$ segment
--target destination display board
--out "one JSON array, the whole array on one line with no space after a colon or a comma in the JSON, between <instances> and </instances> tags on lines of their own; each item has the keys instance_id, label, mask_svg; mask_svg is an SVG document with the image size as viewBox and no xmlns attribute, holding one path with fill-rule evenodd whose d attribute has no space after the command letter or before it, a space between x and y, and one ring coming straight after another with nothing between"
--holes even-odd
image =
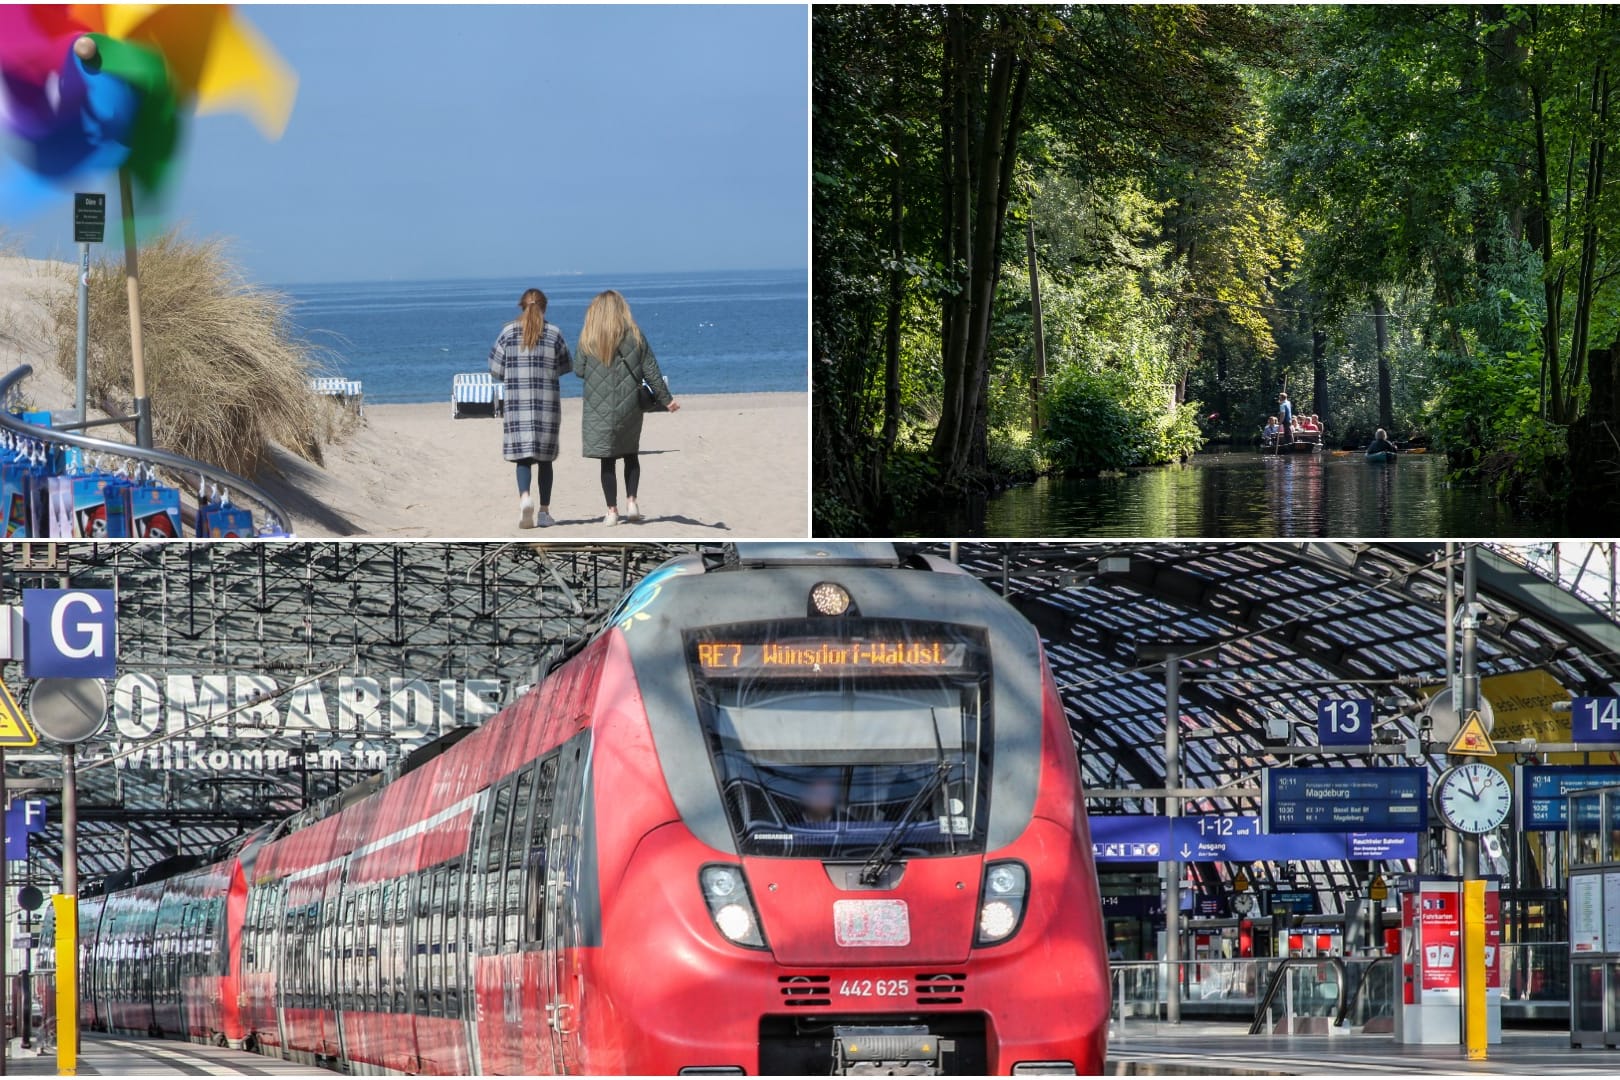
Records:
<instances>
[{"instance_id":1,"label":"destination display board","mask_svg":"<svg viewBox=\"0 0 1620 1080\"><path fill-rule=\"evenodd\" d=\"M1317 768L1267 767L1263 789L1265 823L1269 833L1420 832L1427 828L1427 769L1420 767Z\"/></svg>"},{"instance_id":2,"label":"destination display board","mask_svg":"<svg viewBox=\"0 0 1620 1080\"><path fill-rule=\"evenodd\" d=\"M1298 834L1264 834L1260 818L1253 815L1199 815L1175 818L1153 815L1097 815L1090 819L1095 859L1099 861L1161 861L1174 858L1196 862L1230 861L1235 862L1417 858L1419 840L1414 832L1362 832Z\"/></svg>"},{"instance_id":3,"label":"destination display board","mask_svg":"<svg viewBox=\"0 0 1620 1080\"><path fill-rule=\"evenodd\" d=\"M1594 788L1620 785L1620 766L1554 765L1525 765L1516 767L1520 829L1527 831L1566 831L1568 826L1568 794ZM1582 824L1597 825L1598 806L1594 800L1589 812L1592 816Z\"/></svg>"},{"instance_id":4,"label":"destination display board","mask_svg":"<svg viewBox=\"0 0 1620 1080\"><path fill-rule=\"evenodd\" d=\"M932 639L850 640L798 638L754 643L731 641L697 642L697 664L704 674L748 673L753 674L826 675L936 671L960 671L967 666L968 651L965 643Z\"/></svg>"}]
</instances>

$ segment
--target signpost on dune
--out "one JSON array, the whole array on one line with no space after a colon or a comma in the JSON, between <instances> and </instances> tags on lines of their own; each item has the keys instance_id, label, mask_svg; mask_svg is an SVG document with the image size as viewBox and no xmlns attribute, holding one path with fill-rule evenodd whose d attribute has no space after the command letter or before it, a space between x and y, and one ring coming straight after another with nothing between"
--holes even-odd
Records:
<instances>
[{"instance_id":1,"label":"signpost on dune","mask_svg":"<svg viewBox=\"0 0 1620 1080\"><path fill-rule=\"evenodd\" d=\"M90 244L103 242L105 223L106 197L104 193L75 193L74 216L75 241L80 246L80 264L77 295L76 388L77 420L80 425L86 424L87 416L87 355L90 255Z\"/></svg>"}]
</instances>

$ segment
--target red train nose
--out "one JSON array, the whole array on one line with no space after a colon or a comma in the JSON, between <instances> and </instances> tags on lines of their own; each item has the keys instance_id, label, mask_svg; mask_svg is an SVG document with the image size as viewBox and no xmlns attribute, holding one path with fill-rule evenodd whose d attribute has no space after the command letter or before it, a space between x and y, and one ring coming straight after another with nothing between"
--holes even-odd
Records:
<instances>
[{"instance_id":1,"label":"red train nose","mask_svg":"<svg viewBox=\"0 0 1620 1080\"><path fill-rule=\"evenodd\" d=\"M861 884L862 863L825 862L809 859L749 858L744 863L767 943L781 965L869 965L896 962L950 965L965 962L973 942L982 859L975 857L917 859L890 867L875 886Z\"/></svg>"}]
</instances>

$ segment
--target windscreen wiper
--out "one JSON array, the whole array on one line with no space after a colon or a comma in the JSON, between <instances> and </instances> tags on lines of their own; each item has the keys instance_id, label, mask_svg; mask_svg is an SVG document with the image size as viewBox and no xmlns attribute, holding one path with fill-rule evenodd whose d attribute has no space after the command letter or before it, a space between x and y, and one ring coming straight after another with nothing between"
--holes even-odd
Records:
<instances>
[{"instance_id":1,"label":"windscreen wiper","mask_svg":"<svg viewBox=\"0 0 1620 1080\"><path fill-rule=\"evenodd\" d=\"M910 800L901 816L863 866L860 876L861 883L870 886L878 883L887 869L893 865L901 836L912 823L912 816L918 808L926 803L944 785L953 766L949 761L941 757L935 771Z\"/></svg>"}]
</instances>

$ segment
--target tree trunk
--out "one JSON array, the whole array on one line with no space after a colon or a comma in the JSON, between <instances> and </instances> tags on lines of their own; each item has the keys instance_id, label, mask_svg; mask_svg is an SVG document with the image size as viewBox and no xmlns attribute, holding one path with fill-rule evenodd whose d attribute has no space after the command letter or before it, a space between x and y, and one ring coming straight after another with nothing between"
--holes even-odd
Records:
<instances>
[{"instance_id":1,"label":"tree trunk","mask_svg":"<svg viewBox=\"0 0 1620 1080\"><path fill-rule=\"evenodd\" d=\"M946 366L946 391L944 407L931 450L942 469L945 482L950 485L983 459L987 413L988 354L989 328L999 270L999 252L1028 67L1004 44L990 59L989 79L975 116L976 147L963 147L963 160L958 163L959 193L968 193L958 211L967 224L958 231L959 252L966 256L968 285L962 317L964 336L952 343L960 357L950 357ZM961 177L971 151L974 166L971 186Z\"/></svg>"},{"instance_id":2,"label":"tree trunk","mask_svg":"<svg viewBox=\"0 0 1620 1080\"><path fill-rule=\"evenodd\" d=\"M968 328L971 308L970 279L973 254L973 233L971 197L969 96L968 81L976 70L969 57L968 7L952 6L946 8L951 69L954 75L946 89L950 99L951 163L950 199L945 217L946 249L953 257L946 267L955 287L946 302L946 331L942 345L943 392L940 418L932 447L933 457L950 472L962 423L967 371Z\"/></svg>"},{"instance_id":3,"label":"tree trunk","mask_svg":"<svg viewBox=\"0 0 1620 1080\"><path fill-rule=\"evenodd\" d=\"M1391 372L1388 355L1387 332L1387 309L1380 293L1375 292L1373 296L1374 320L1377 356L1379 425L1387 430L1393 428Z\"/></svg>"},{"instance_id":4,"label":"tree trunk","mask_svg":"<svg viewBox=\"0 0 1620 1080\"><path fill-rule=\"evenodd\" d=\"M900 353L905 275L902 264L903 250L904 175L901 142L903 131L899 116L902 103L900 70L897 66L893 74L891 105L895 122L894 152L890 196L889 248L892 262L889 280L885 350L885 384L881 458L884 462L892 452L898 435L900 404Z\"/></svg>"},{"instance_id":5,"label":"tree trunk","mask_svg":"<svg viewBox=\"0 0 1620 1080\"><path fill-rule=\"evenodd\" d=\"M1027 247L1033 329L1033 350L1034 370L1031 382L1031 437L1039 437L1042 429L1041 410L1041 401L1046 373L1046 355L1034 227L1034 214L1032 209L1027 221Z\"/></svg>"},{"instance_id":6,"label":"tree trunk","mask_svg":"<svg viewBox=\"0 0 1620 1080\"><path fill-rule=\"evenodd\" d=\"M1600 60L1596 66L1592 94L1593 134L1587 157L1587 172L1582 214L1583 224L1575 310L1573 316L1568 399L1572 403L1578 401L1590 329L1596 277L1600 258L1598 229L1599 205L1604 196L1606 156L1606 138L1610 104L1610 83L1605 61ZM1599 18L1607 22L1607 13Z\"/></svg>"},{"instance_id":7,"label":"tree trunk","mask_svg":"<svg viewBox=\"0 0 1620 1080\"><path fill-rule=\"evenodd\" d=\"M1312 316L1313 410L1325 432L1330 422L1330 407L1327 388L1326 347L1327 336L1325 330L1316 325L1316 317Z\"/></svg>"},{"instance_id":8,"label":"tree trunk","mask_svg":"<svg viewBox=\"0 0 1620 1080\"><path fill-rule=\"evenodd\" d=\"M1551 231L1552 212L1545 110L1539 84L1532 82L1532 106L1536 143L1537 201L1527 222L1527 237L1540 256L1546 314L1542 328L1542 397L1544 414L1554 423L1563 423L1565 418L1560 355L1563 270L1554 275L1547 271L1554 261Z\"/></svg>"}]
</instances>

